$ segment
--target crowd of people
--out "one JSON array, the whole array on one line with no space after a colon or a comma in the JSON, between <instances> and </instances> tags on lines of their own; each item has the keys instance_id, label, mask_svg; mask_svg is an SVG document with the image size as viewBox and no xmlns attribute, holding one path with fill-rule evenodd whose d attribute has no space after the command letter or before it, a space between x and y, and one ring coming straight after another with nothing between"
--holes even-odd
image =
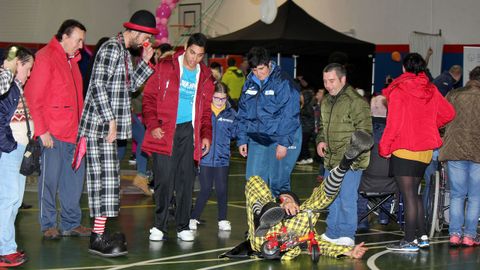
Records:
<instances>
[{"instance_id":1,"label":"crowd of people","mask_svg":"<svg viewBox=\"0 0 480 270\"><path fill-rule=\"evenodd\" d=\"M204 65L208 39L201 33L192 33L184 47L174 51L166 44L159 46L150 40L157 32L154 14L140 9L124 24L125 30L99 42L84 81L78 65L87 30L83 24L73 19L65 20L48 44L35 54L20 45L7 47L0 73L0 170L5 174L0 180L0 266L19 266L27 260L27 255L16 246L14 222L25 191L25 176L19 173L26 146L31 138L37 138L42 147L41 168L38 180L39 223L43 236L47 241L72 236L90 237L88 252L105 257L125 256L128 252L124 233L110 233L106 228L107 221L120 215L120 161L125 154L125 141L134 137L136 142L137 172L133 184L153 198L155 205L153 223L149 237L149 241L166 241L170 208L173 203L177 238L183 241L194 241L201 215L214 186L218 202L218 230L233 230L227 215L228 179L232 141L236 141L239 154L246 158L245 191L247 204L248 246L258 253L268 233L278 233L283 225L294 233L305 234L309 227L305 209L328 209L325 233L317 237L322 246L321 253L327 256L361 258L367 250L363 243L354 245L357 230L358 188L373 154L389 159L389 176L394 178L404 200L405 236L400 242L386 246L391 251L416 251L429 246L425 222L424 201L418 191L422 178L427 179L437 161L446 162L451 190L449 241L451 245L480 245L477 229L480 212L480 150L475 140L480 137L480 112L476 105L480 100L480 66L472 70L466 87L453 90L461 79L461 67L456 65L433 80L429 75L426 61L418 53L410 53L403 58L403 74L391 81L379 95L371 98L371 103L347 81L348 72L343 64L330 63L322 71L324 89L312 90L301 76L297 83L272 60L268 50L262 47L252 47L245 58L251 72L245 73L231 57L224 75L218 65ZM291 188L291 175L295 165L312 164L317 153L320 164L318 186L302 205ZM80 204L85 178L92 228L83 225ZM280 255L282 260L294 259L301 252L297 247ZM193 184L198 172L200 188L194 207L192 200ZM149 156L152 160L153 179L149 186L146 163ZM138 92L138 109L132 111L131 92ZM369 152L374 142L378 145L378 154ZM135 62L131 50L140 51ZM60 214L56 207L57 195L61 206ZM315 156L309 150L314 140ZM313 217L314 224L320 216L317 212ZM445 128L442 140L439 128Z\"/></svg>"}]
</instances>

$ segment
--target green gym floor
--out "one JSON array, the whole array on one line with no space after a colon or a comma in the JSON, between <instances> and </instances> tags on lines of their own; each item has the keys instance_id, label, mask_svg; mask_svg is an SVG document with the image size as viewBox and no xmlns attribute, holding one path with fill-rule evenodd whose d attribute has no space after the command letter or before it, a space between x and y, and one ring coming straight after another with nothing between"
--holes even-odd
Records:
<instances>
[{"instance_id":1,"label":"green gym floor","mask_svg":"<svg viewBox=\"0 0 480 270\"><path fill-rule=\"evenodd\" d=\"M89 238L65 238L55 241L43 241L38 222L38 208L36 179L28 179L24 201L28 204L32 204L33 208L19 211L16 223L17 243L27 253L29 261L18 269L63 269L68 270L109 269L225 269L233 270L238 269L389 269L480 269L480 247L449 249L448 244L448 235L446 230L432 239L430 248L416 253L393 253L386 250L385 245L401 238L403 234L395 223L384 226L376 224L376 216L370 216L371 226L370 232L358 234L356 238L357 243L364 241L369 248L364 258L360 260L321 257L317 265L313 263L308 254L302 254L293 261L286 263L256 259L238 260L218 259L218 255L228 250L243 241L246 229L244 186L245 160L236 156L231 161L228 191L229 199L228 218L232 224L232 232L219 232L216 219L217 209L215 194L212 196L201 217L206 223L198 226L195 242L183 242L176 239L174 221L170 221L169 240L162 242L150 242L148 238L153 222L153 201L136 190L131 184L135 168L122 161L122 196L120 217L108 220L107 227L112 231L122 230L127 236L129 254L124 257L107 259L89 254L87 250ZM303 199L307 198L315 185L318 169L316 165L304 165L296 167L292 176L292 189ZM84 225L90 225L86 193L81 200ZM320 234L325 230L324 215L321 221L317 223L317 229Z\"/></svg>"}]
</instances>

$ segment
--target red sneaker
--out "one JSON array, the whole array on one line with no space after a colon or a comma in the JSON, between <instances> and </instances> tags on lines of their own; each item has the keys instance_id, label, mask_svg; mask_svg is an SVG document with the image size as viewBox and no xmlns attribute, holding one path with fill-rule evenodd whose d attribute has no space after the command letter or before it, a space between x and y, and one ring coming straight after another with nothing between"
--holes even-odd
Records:
<instances>
[{"instance_id":1,"label":"red sneaker","mask_svg":"<svg viewBox=\"0 0 480 270\"><path fill-rule=\"evenodd\" d=\"M451 235L449 240L450 246L455 247L459 246L462 242L461 237L457 235Z\"/></svg>"},{"instance_id":2,"label":"red sneaker","mask_svg":"<svg viewBox=\"0 0 480 270\"><path fill-rule=\"evenodd\" d=\"M462 245L467 247L471 247L480 245L480 240L478 236L475 238L470 237L466 236L464 236L462 241Z\"/></svg>"},{"instance_id":3,"label":"red sneaker","mask_svg":"<svg viewBox=\"0 0 480 270\"><path fill-rule=\"evenodd\" d=\"M0 255L0 267L15 267L21 265L27 261L27 259L24 253L22 253L16 252L11 254L5 255Z\"/></svg>"}]
</instances>

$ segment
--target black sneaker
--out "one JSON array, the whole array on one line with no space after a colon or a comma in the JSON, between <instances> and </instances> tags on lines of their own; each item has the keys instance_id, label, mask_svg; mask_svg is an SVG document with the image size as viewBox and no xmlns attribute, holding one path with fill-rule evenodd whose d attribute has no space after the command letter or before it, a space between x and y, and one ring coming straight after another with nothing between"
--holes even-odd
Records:
<instances>
[{"instance_id":1,"label":"black sneaker","mask_svg":"<svg viewBox=\"0 0 480 270\"><path fill-rule=\"evenodd\" d=\"M124 236L120 234L116 234L112 237L109 236L108 233L101 234L97 234L92 231L90 238L89 252L93 254L98 255L104 257L114 257L123 256L128 254L127 248Z\"/></svg>"},{"instance_id":2,"label":"black sneaker","mask_svg":"<svg viewBox=\"0 0 480 270\"><path fill-rule=\"evenodd\" d=\"M356 159L359 155L365 151L369 150L373 145L374 143L372 135L371 135L364 131L360 130L358 130L353 133L351 137L350 145L348 146L347 150L344 155L348 159Z\"/></svg>"},{"instance_id":3,"label":"black sneaker","mask_svg":"<svg viewBox=\"0 0 480 270\"><path fill-rule=\"evenodd\" d=\"M263 206L260 213L256 216L258 226L256 226L255 236L259 237L263 237L268 231L270 229L275 225L282 221L285 215L285 209L281 208L279 204L273 202L269 202Z\"/></svg>"},{"instance_id":4,"label":"black sneaker","mask_svg":"<svg viewBox=\"0 0 480 270\"><path fill-rule=\"evenodd\" d=\"M397 251L404 252L417 252L419 251L419 247L413 242L408 242L404 240L401 240L401 241L395 244L391 244L386 246L387 250Z\"/></svg>"}]
</instances>

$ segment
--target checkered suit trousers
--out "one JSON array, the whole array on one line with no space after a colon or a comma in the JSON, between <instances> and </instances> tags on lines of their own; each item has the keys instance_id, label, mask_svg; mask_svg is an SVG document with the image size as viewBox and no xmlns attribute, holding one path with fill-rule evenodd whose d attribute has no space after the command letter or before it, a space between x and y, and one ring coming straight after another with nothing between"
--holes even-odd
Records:
<instances>
[{"instance_id":1,"label":"checkered suit trousers","mask_svg":"<svg viewBox=\"0 0 480 270\"><path fill-rule=\"evenodd\" d=\"M252 249L256 251L261 251L261 246L265 241L265 237L255 237L254 219L252 207L256 203L264 205L268 202L275 202L273 195L263 180L257 176L252 176L247 182L245 190L247 213L247 218L249 237ZM330 197L325 194L323 183L314 189L310 197L300 206L300 210L313 209L324 209L332 203L335 197ZM308 217L306 212L301 212L294 217L283 222L289 233L293 233L298 236L302 236L308 233L309 229ZM316 238L319 243L321 255L333 257L338 257L348 251L352 250L352 247L336 245L321 239L320 235L316 234ZM300 247L297 247L288 251L282 256L281 260L291 260L301 253ZM276 232L280 234L281 222L270 229L266 235ZM312 218L312 224L316 223L319 217L320 213L313 213Z\"/></svg>"},{"instance_id":2,"label":"checkered suit trousers","mask_svg":"<svg viewBox=\"0 0 480 270\"><path fill-rule=\"evenodd\" d=\"M104 138L95 138L87 137L86 165L87 187L90 212L90 217L99 217L101 216L112 217L118 216L119 208L120 175L119 172L120 168L117 156L117 146L116 142L112 143L108 143Z\"/></svg>"}]
</instances>

